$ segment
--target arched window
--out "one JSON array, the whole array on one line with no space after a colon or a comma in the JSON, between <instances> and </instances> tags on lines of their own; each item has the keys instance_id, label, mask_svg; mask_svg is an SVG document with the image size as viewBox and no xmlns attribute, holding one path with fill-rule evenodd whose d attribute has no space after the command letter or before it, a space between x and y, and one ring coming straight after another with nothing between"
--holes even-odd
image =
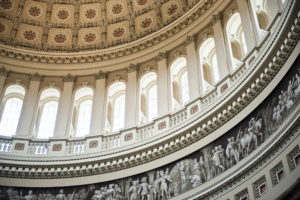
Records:
<instances>
[{"instance_id":1,"label":"arched window","mask_svg":"<svg viewBox=\"0 0 300 200\"><path fill-rule=\"evenodd\" d=\"M231 52L230 51L233 68L234 70L240 63L240 62L243 58L247 52L247 47L245 42L245 38L243 28L241 22L240 14L238 13L234 13L230 18L227 23L226 27L227 39Z\"/></svg>"},{"instance_id":2,"label":"arched window","mask_svg":"<svg viewBox=\"0 0 300 200\"><path fill-rule=\"evenodd\" d=\"M183 57L179 57L181 58L176 59L171 66L170 70L171 76L171 83L172 103L172 110L174 111L179 108L183 106L189 99L188 76L187 78L187 63L185 58Z\"/></svg>"},{"instance_id":3,"label":"arched window","mask_svg":"<svg viewBox=\"0 0 300 200\"><path fill-rule=\"evenodd\" d=\"M21 112L23 101L25 94L25 90L22 86L18 85L12 85L8 87L7 87L5 91L4 96L2 103L1 110L0 133L0 135L7 136L11 136L15 135L19 120Z\"/></svg>"},{"instance_id":4,"label":"arched window","mask_svg":"<svg viewBox=\"0 0 300 200\"><path fill-rule=\"evenodd\" d=\"M212 86L219 81L220 77L219 78L219 73L217 59L216 54L215 43L213 38L207 38L202 44L199 49L200 65L202 68L203 75L202 79L203 85L203 91L206 92L214 87L212 87Z\"/></svg>"},{"instance_id":5,"label":"arched window","mask_svg":"<svg viewBox=\"0 0 300 200\"><path fill-rule=\"evenodd\" d=\"M108 90L106 116L106 132L118 131L123 128L124 128L125 112L125 95L126 85L122 82L116 82L110 86Z\"/></svg>"},{"instance_id":6,"label":"arched window","mask_svg":"<svg viewBox=\"0 0 300 200\"><path fill-rule=\"evenodd\" d=\"M157 109L157 78L156 73L152 72L149 72L143 76L140 81L140 113L139 115L140 123L144 123L148 121L150 121L154 118L157 117L158 112Z\"/></svg>"},{"instance_id":7,"label":"arched window","mask_svg":"<svg viewBox=\"0 0 300 200\"><path fill-rule=\"evenodd\" d=\"M268 10L269 10L267 3L267 0L254 0L255 6L255 10L256 14L260 29L265 30L267 30L267 27L269 24L270 19Z\"/></svg>"},{"instance_id":8,"label":"arched window","mask_svg":"<svg viewBox=\"0 0 300 200\"><path fill-rule=\"evenodd\" d=\"M78 137L83 137L89 134L90 130L91 117L92 111L92 107L93 101L92 103L93 95L93 91L91 88L87 87L83 87L76 91L75 96L73 118L73 122L75 129L75 136Z\"/></svg>"},{"instance_id":9,"label":"arched window","mask_svg":"<svg viewBox=\"0 0 300 200\"><path fill-rule=\"evenodd\" d=\"M53 136L57 114L58 105L60 94L60 93L57 89L53 88L48 88L50 89L46 89L41 93L40 98L38 114L37 126L38 128L37 134L37 138L46 139L47 139Z\"/></svg>"}]
</instances>

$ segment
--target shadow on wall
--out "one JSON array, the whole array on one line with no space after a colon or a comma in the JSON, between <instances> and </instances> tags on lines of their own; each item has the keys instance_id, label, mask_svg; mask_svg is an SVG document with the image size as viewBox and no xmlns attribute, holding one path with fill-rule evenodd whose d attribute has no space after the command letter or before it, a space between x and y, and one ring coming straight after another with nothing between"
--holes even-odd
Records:
<instances>
[{"instance_id":1,"label":"shadow on wall","mask_svg":"<svg viewBox=\"0 0 300 200\"><path fill-rule=\"evenodd\" d=\"M21 199L30 200L34 199L43 200L50 200L54 199L63 200L83 200L87 199L98 200L160 200L169 198L178 195L198 186L207 181L217 176L233 166L252 152L259 146L273 133L278 129L278 127L294 106L299 103L300 95L300 56L296 61L285 77L276 88L261 105L235 127L231 130L210 144L189 155L184 158L157 169L131 177L108 182L87 185L59 188L24 188L0 187L0 199L18 200Z\"/></svg>"}]
</instances>

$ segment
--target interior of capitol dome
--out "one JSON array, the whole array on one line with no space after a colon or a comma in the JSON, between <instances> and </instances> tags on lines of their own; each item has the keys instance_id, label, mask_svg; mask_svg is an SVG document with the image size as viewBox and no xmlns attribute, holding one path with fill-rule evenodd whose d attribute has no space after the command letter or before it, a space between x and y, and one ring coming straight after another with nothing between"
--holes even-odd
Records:
<instances>
[{"instance_id":1,"label":"interior of capitol dome","mask_svg":"<svg viewBox=\"0 0 300 200\"><path fill-rule=\"evenodd\" d=\"M0 199L7 200L160 200L171 199L186 200L193 199L209 200L300 199L300 173L300 20L300 2L296 0L0 0Z\"/></svg>"}]
</instances>

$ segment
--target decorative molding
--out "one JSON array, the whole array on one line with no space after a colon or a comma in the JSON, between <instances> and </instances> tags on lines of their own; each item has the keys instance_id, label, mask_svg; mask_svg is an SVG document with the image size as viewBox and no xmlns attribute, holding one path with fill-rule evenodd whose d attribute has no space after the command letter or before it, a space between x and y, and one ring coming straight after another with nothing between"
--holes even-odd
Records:
<instances>
[{"instance_id":1,"label":"decorative molding","mask_svg":"<svg viewBox=\"0 0 300 200\"><path fill-rule=\"evenodd\" d=\"M69 73L67 75L63 77L63 82L74 82L76 77L72 75Z\"/></svg>"},{"instance_id":2,"label":"decorative molding","mask_svg":"<svg viewBox=\"0 0 300 200\"><path fill-rule=\"evenodd\" d=\"M127 72L129 73L138 71L139 67L139 65L137 64L130 64L128 68L127 66Z\"/></svg>"},{"instance_id":3,"label":"decorative molding","mask_svg":"<svg viewBox=\"0 0 300 200\"><path fill-rule=\"evenodd\" d=\"M7 69L5 67L1 67L0 70L0 76L4 76L7 77L7 76L9 72L9 70L5 70Z\"/></svg>"},{"instance_id":4,"label":"decorative molding","mask_svg":"<svg viewBox=\"0 0 300 200\"><path fill-rule=\"evenodd\" d=\"M188 45L194 42L195 42L195 37L193 34L192 36L188 35L185 40L185 44Z\"/></svg>"},{"instance_id":5,"label":"decorative molding","mask_svg":"<svg viewBox=\"0 0 300 200\"><path fill-rule=\"evenodd\" d=\"M95 76L95 79L98 80L103 79L107 79L108 75L108 72L104 72L100 70Z\"/></svg>"},{"instance_id":6,"label":"decorative molding","mask_svg":"<svg viewBox=\"0 0 300 200\"><path fill-rule=\"evenodd\" d=\"M160 61L167 58L167 52L159 52L159 53L157 57L157 61Z\"/></svg>"},{"instance_id":7,"label":"decorative molding","mask_svg":"<svg viewBox=\"0 0 300 200\"><path fill-rule=\"evenodd\" d=\"M30 80L33 81L42 81L43 80L43 76L36 72L37 73L30 74Z\"/></svg>"},{"instance_id":8,"label":"decorative molding","mask_svg":"<svg viewBox=\"0 0 300 200\"><path fill-rule=\"evenodd\" d=\"M212 26L216 24L217 22L222 20L223 18L222 13L217 13L219 14L213 14L212 17L211 24Z\"/></svg>"}]
</instances>

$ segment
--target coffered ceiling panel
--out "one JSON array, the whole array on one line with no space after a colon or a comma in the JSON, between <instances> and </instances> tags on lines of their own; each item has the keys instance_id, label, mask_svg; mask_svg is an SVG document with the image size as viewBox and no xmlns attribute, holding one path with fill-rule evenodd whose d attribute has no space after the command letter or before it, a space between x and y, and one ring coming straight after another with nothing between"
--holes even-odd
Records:
<instances>
[{"instance_id":1,"label":"coffered ceiling panel","mask_svg":"<svg viewBox=\"0 0 300 200\"><path fill-rule=\"evenodd\" d=\"M47 12L47 4L45 3L40 2L36 1L26 1L24 4L24 6L22 16L25 19L33 20L38 21L45 21Z\"/></svg>"},{"instance_id":2,"label":"coffered ceiling panel","mask_svg":"<svg viewBox=\"0 0 300 200\"><path fill-rule=\"evenodd\" d=\"M41 27L29 25L21 24L18 29L17 36L16 35L16 40L20 42L25 42L35 44L40 44L41 42L42 37L43 33L43 29Z\"/></svg>"},{"instance_id":3,"label":"coffered ceiling panel","mask_svg":"<svg viewBox=\"0 0 300 200\"><path fill-rule=\"evenodd\" d=\"M9 20L2 18L0 18L0 38L5 40L6 39L10 37L13 24L13 22Z\"/></svg>"},{"instance_id":4,"label":"coffered ceiling panel","mask_svg":"<svg viewBox=\"0 0 300 200\"><path fill-rule=\"evenodd\" d=\"M0 12L3 13L8 14L6 15L16 16L17 14L17 12L20 0L1 0L0 3Z\"/></svg>"},{"instance_id":5,"label":"coffered ceiling panel","mask_svg":"<svg viewBox=\"0 0 300 200\"><path fill-rule=\"evenodd\" d=\"M83 28L79 30L78 35L78 45L82 46L83 45L92 45L99 44L101 41L101 31L100 27L96 27L92 28Z\"/></svg>"},{"instance_id":6,"label":"coffered ceiling panel","mask_svg":"<svg viewBox=\"0 0 300 200\"><path fill-rule=\"evenodd\" d=\"M72 42L72 30L70 29L53 28L49 30L48 39L48 45L53 46L71 46Z\"/></svg>"},{"instance_id":7,"label":"coffered ceiling panel","mask_svg":"<svg viewBox=\"0 0 300 200\"><path fill-rule=\"evenodd\" d=\"M70 24L74 23L74 6L72 5L58 4L54 4L52 8L51 18L51 22L54 23L59 23Z\"/></svg>"},{"instance_id":8,"label":"coffered ceiling panel","mask_svg":"<svg viewBox=\"0 0 300 200\"><path fill-rule=\"evenodd\" d=\"M80 6L80 18L79 22L82 23L87 23L100 22L101 18L101 4L99 3L95 3L93 4L85 4Z\"/></svg>"}]
</instances>

